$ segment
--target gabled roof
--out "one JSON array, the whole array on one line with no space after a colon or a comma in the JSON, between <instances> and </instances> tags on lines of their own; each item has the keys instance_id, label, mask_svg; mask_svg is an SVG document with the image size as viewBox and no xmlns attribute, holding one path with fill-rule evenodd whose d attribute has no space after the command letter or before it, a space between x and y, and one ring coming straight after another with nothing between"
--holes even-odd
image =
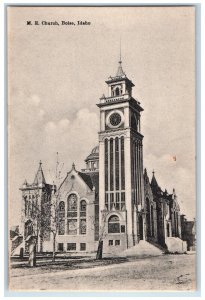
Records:
<instances>
[{"instance_id":1,"label":"gabled roof","mask_svg":"<svg viewBox=\"0 0 205 300\"><path fill-rule=\"evenodd\" d=\"M73 175L74 174L75 174L79 176L90 189L92 192L94 187L95 187L95 191L97 195L98 194L99 188L99 172L97 171L87 173L85 172L80 172L75 169L75 165L73 163L71 171L67 173L67 174L65 178L60 185L59 189L61 188L66 181L67 179L68 181L68 176L74 171Z\"/></svg>"},{"instance_id":2,"label":"gabled roof","mask_svg":"<svg viewBox=\"0 0 205 300\"><path fill-rule=\"evenodd\" d=\"M83 180L92 191L93 188L93 184L91 178L88 174L80 172L78 172L78 174Z\"/></svg>"},{"instance_id":3,"label":"gabled roof","mask_svg":"<svg viewBox=\"0 0 205 300\"><path fill-rule=\"evenodd\" d=\"M99 193L99 173L97 170L96 172L92 172L86 173L89 177L90 176L92 183L93 187L95 187L96 194L97 193Z\"/></svg>"}]
</instances>

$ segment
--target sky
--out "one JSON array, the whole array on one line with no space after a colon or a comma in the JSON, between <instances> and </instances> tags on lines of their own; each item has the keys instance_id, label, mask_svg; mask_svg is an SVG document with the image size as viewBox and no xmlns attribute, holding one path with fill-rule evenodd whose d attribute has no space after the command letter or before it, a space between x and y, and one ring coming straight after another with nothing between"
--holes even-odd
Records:
<instances>
[{"instance_id":1,"label":"sky","mask_svg":"<svg viewBox=\"0 0 205 300\"><path fill-rule=\"evenodd\" d=\"M96 105L103 93L107 96L107 86L105 82L110 75L114 76L117 72L121 38L122 65L126 75L134 82L133 96L139 101L144 109L141 117L144 151L144 164L151 180L153 168L158 183L162 189L167 189L170 194L175 187L182 213L189 219L194 219L196 202L195 189L195 48L194 7L176 7L84 8L13 7L8 10L8 57L9 165L9 201L11 226L20 224L21 202L21 193L20 188L25 179L32 184L41 159L47 183L52 183L55 174L56 152L59 152L59 161L63 164L62 179L71 168L73 161L78 171L85 166L84 160L98 142L99 120L99 110ZM46 21L58 21L68 21L76 23L75 26L63 25L26 25L26 21ZM77 26L79 20L92 22L89 26Z\"/></svg>"}]
</instances>

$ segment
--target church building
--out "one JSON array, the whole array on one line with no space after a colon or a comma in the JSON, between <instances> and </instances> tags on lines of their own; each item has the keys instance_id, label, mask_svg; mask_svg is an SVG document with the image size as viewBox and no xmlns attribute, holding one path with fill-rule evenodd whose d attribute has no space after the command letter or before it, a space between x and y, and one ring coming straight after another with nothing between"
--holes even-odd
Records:
<instances>
[{"instance_id":1,"label":"church building","mask_svg":"<svg viewBox=\"0 0 205 300\"><path fill-rule=\"evenodd\" d=\"M151 182L143 165L143 135L141 131L141 118L143 110L140 102L133 97L133 82L127 77L122 68L122 63L120 59L117 72L114 78L110 76L106 82L108 86L108 95L101 97L98 104L100 120L99 139L99 144L95 146L85 160L85 168L77 171L74 164L58 188L55 183L51 185L46 183L41 162L36 175L33 184L29 184L25 181L21 188L22 194L22 227L25 244L29 242L29 238L32 234L37 236L38 251L52 251L52 206L55 202L55 213L57 213L56 238L56 247L58 252L82 253L93 253L97 251L99 241L103 241L103 255L118 255L124 251L137 245L142 240L164 248L168 247L167 239L175 238L181 241L180 209L175 191L171 194L161 189L157 182L154 171ZM37 206L40 213L38 219L36 214Z\"/></svg>"}]
</instances>

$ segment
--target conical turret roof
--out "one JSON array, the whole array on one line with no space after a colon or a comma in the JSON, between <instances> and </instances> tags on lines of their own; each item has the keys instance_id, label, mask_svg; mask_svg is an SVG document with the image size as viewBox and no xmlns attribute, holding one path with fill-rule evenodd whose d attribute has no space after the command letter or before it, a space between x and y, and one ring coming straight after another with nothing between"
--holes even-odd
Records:
<instances>
[{"instance_id":1,"label":"conical turret roof","mask_svg":"<svg viewBox=\"0 0 205 300\"><path fill-rule=\"evenodd\" d=\"M126 76L126 75L123 70L122 67L122 62L120 59L118 69L116 75L116 77L121 77Z\"/></svg>"},{"instance_id":2,"label":"conical turret roof","mask_svg":"<svg viewBox=\"0 0 205 300\"><path fill-rule=\"evenodd\" d=\"M155 172L154 171L152 172L153 174L151 182L151 186L154 187L159 187L159 186L155 177Z\"/></svg>"},{"instance_id":3,"label":"conical turret roof","mask_svg":"<svg viewBox=\"0 0 205 300\"><path fill-rule=\"evenodd\" d=\"M39 165L39 167L37 172L35 176L33 184L36 185L42 184L46 184L46 182L42 168L42 163L40 160Z\"/></svg>"}]
</instances>

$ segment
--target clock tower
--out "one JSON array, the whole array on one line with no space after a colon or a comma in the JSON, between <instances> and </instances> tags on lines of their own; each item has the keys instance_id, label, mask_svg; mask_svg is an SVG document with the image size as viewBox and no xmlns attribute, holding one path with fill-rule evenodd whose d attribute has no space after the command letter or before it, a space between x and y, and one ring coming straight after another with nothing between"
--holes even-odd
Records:
<instances>
[{"instance_id":1,"label":"clock tower","mask_svg":"<svg viewBox=\"0 0 205 300\"><path fill-rule=\"evenodd\" d=\"M106 232L105 236L107 241L105 247L109 246L116 251L122 250L134 246L141 239L145 239L145 232L144 197L143 168L143 144L142 146L143 137L140 127L140 119L143 109L140 105L140 102L133 98L132 93L132 89L134 85L131 80L127 77L122 68L122 63L120 59L116 76L112 77L110 76L106 82L108 86L108 97L102 96L99 103L97 105L100 110L99 152L99 188L100 228Z\"/></svg>"}]
</instances>

